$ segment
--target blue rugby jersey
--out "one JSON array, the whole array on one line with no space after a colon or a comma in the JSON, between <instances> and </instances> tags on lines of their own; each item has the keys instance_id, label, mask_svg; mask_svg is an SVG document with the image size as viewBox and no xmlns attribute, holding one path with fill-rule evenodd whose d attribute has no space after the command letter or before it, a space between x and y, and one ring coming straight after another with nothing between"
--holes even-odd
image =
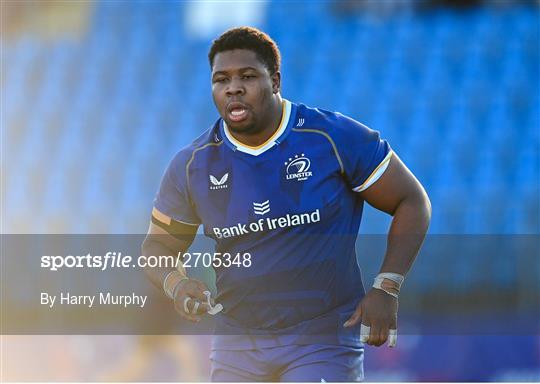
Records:
<instances>
[{"instance_id":1,"label":"blue rugby jersey","mask_svg":"<svg viewBox=\"0 0 540 384\"><path fill-rule=\"evenodd\" d=\"M154 205L156 209L180 222L203 226L205 234L216 241L216 252L242 257L248 252L251 256L251 265L216 267L217 301L225 307L218 317L216 333L215 348L246 348L248 343L264 346L312 343L315 336L322 338L321 342L360 345L357 328L343 330L342 325L365 294L355 253L355 242L362 215L363 201L357 193L369 187L383 174L393 153L387 142L381 139L379 133L344 115L285 101L281 123L273 136L265 143L257 147L249 147L235 140L222 119L174 157L164 175ZM257 335L256 342L248 341L241 335Z\"/></svg>"}]
</instances>

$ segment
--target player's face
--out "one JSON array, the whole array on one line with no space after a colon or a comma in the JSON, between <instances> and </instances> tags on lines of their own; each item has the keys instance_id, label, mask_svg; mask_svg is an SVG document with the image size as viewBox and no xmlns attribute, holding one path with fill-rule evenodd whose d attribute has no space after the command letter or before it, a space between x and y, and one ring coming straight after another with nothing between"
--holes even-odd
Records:
<instances>
[{"instance_id":1,"label":"player's face","mask_svg":"<svg viewBox=\"0 0 540 384\"><path fill-rule=\"evenodd\" d=\"M238 49L218 53L214 58L214 64L212 70L212 95L218 111L231 130L239 132L256 132L264 129L268 121L272 119L273 104L274 100L273 96L279 92L279 73L272 75L252 50Z\"/></svg>"}]
</instances>

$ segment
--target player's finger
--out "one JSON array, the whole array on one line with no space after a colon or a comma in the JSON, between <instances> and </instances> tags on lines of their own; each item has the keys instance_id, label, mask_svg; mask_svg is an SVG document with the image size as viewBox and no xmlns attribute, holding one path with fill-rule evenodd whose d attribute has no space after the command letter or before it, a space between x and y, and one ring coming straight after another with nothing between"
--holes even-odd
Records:
<instances>
[{"instance_id":1,"label":"player's finger","mask_svg":"<svg viewBox=\"0 0 540 384\"><path fill-rule=\"evenodd\" d=\"M184 312L194 315L200 315L206 313L210 308L210 306L205 301L201 301L196 298L190 297L186 297L184 300Z\"/></svg>"},{"instance_id":2,"label":"player's finger","mask_svg":"<svg viewBox=\"0 0 540 384\"><path fill-rule=\"evenodd\" d=\"M199 322L200 318L185 311L184 304L185 297L176 297L174 301L174 307L177 313L184 319L193 322Z\"/></svg>"},{"instance_id":3,"label":"player's finger","mask_svg":"<svg viewBox=\"0 0 540 384\"><path fill-rule=\"evenodd\" d=\"M201 285L202 283L196 280L192 280L188 283L190 284L186 283L185 287L183 287L182 293L183 295L191 297L200 301L206 301L206 297L203 292L208 289L204 288L201 289Z\"/></svg>"},{"instance_id":4,"label":"player's finger","mask_svg":"<svg viewBox=\"0 0 540 384\"><path fill-rule=\"evenodd\" d=\"M370 326L364 325L362 322L360 330L360 341L363 343L367 343L370 333Z\"/></svg>"},{"instance_id":5,"label":"player's finger","mask_svg":"<svg viewBox=\"0 0 540 384\"><path fill-rule=\"evenodd\" d=\"M183 303L183 307L184 313L188 314L191 313L191 312L188 306L190 301L192 300L192 298L188 296L185 296L182 302Z\"/></svg>"},{"instance_id":6,"label":"player's finger","mask_svg":"<svg viewBox=\"0 0 540 384\"><path fill-rule=\"evenodd\" d=\"M207 301L207 297L205 293L206 292L208 291L208 286L207 288L206 284L201 281L197 280L195 280L196 285L197 289L193 291L193 296L200 300L205 302Z\"/></svg>"},{"instance_id":7,"label":"player's finger","mask_svg":"<svg viewBox=\"0 0 540 384\"><path fill-rule=\"evenodd\" d=\"M348 320L342 325L345 327L349 327L357 324L361 319L362 315L362 311L360 306L358 306L358 307Z\"/></svg>"},{"instance_id":8,"label":"player's finger","mask_svg":"<svg viewBox=\"0 0 540 384\"><path fill-rule=\"evenodd\" d=\"M181 309L183 313L187 314L196 315L200 315L206 313L211 307L207 303L206 297L202 301L199 297L188 292L183 296L178 297L181 301L180 309Z\"/></svg>"},{"instance_id":9,"label":"player's finger","mask_svg":"<svg viewBox=\"0 0 540 384\"><path fill-rule=\"evenodd\" d=\"M195 309L192 309L192 313L194 313L198 315L202 315L207 313L211 308L206 302L201 302L197 301L197 303L201 303L200 304L195 311Z\"/></svg>"},{"instance_id":10,"label":"player's finger","mask_svg":"<svg viewBox=\"0 0 540 384\"><path fill-rule=\"evenodd\" d=\"M215 302L214 298L211 297L211 292L208 290L206 290L202 292L205 295L207 303L209 302L210 306L214 307L215 306Z\"/></svg>"},{"instance_id":11,"label":"player's finger","mask_svg":"<svg viewBox=\"0 0 540 384\"><path fill-rule=\"evenodd\" d=\"M200 301L196 300L194 300L193 303L194 303L193 307L191 311L192 314L197 314L197 312L200 306Z\"/></svg>"},{"instance_id":12,"label":"player's finger","mask_svg":"<svg viewBox=\"0 0 540 384\"><path fill-rule=\"evenodd\" d=\"M396 346L397 342L397 316L394 316L390 324L388 338L388 346L392 348Z\"/></svg>"},{"instance_id":13,"label":"player's finger","mask_svg":"<svg viewBox=\"0 0 540 384\"><path fill-rule=\"evenodd\" d=\"M391 329L393 328L389 329L388 342L388 346L392 348L393 348L396 346L397 342L397 329Z\"/></svg>"},{"instance_id":14,"label":"player's finger","mask_svg":"<svg viewBox=\"0 0 540 384\"><path fill-rule=\"evenodd\" d=\"M378 346L382 345L387 341L389 334L389 327L385 325L380 328L379 338L379 342Z\"/></svg>"},{"instance_id":15,"label":"player's finger","mask_svg":"<svg viewBox=\"0 0 540 384\"><path fill-rule=\"evenodd\" d=\"M175 307L176 311L180 314L182 318L192 322L199 322L201 319L201 315L205 314L210 308L207 303L200 302L200 301L190 296L180 296L175 299Z\"/></svg>"},{"instance_id":16,"label":"player's finger","mask_svg":"<svg viewBox=\"0 0 540 384\"><path fill-rule=\"evenodd\" d=\"M369 338L367 343L370 345L379 346L380 344L380 338L381 326L377 324L372 323L369 335Z\"/></svg>"}]
</instances>

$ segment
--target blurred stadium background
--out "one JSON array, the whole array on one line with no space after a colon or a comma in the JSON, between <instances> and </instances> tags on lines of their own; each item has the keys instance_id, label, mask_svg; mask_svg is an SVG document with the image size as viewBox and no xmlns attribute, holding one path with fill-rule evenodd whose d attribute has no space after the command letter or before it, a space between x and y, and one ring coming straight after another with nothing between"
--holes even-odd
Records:
<instances>
[{"instance_id":1,"label":"blurred stadium background","mask_svg":"<svg viewBox=\"0 0 540 384\"><path fill-rule=\"evenodd\" d=\"M475 235L540 235L540 21L538 1L272 1L240 3L141 1L126 2L2 1L1 103L2 147L2 233L146 233L153 196L165 167L176 151L213 123L218 116L211 101L207 53L211 40L229 26L256 25L271 34L282 51L283 96L291 100L345 113L381 132L426 187L434 207L430 234ZM102 380L206 380L208 338L179 337L9 337L4 338L3 376L7 380L73 381ZM397 351L369 348L366 362L367 380L540 380L540 342L537 336L408 336ZM420 261L424 271L446 271L437 289L468 289L479 265L489 265L489 253L470 263L457 264L447 256ZM507 291L531 289L511 260L489 268L488 289ZM390 220L382 214L367 208L361 233L384 233ZM417 273L408 291L418 296L433 288L427 274ZM48 354L31 369L16 360L33 355L37 345ZM538 283L538 255L530 255L533 286ZM368 276L377 269L377 259L362 264ZM113 370L113 361L125 367Z\"/></svg>"}]
</instances>

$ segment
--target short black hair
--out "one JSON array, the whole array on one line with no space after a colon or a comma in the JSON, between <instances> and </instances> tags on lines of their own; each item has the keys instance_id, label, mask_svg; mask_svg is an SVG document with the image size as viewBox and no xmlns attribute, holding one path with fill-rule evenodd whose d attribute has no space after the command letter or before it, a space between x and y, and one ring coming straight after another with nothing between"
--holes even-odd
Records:
<instances>
[{"instance_id":1,"label":"short black hair","mask_svg":"<svg viewBox=\"0 0 540 384\"><path fill-rule=\"evenodd\" d=\"M265 33L253 27L244 26L230 29L225 32L215 40L213 42L208 55L210 66L213 69L214 59L217 54L224 51L228 51L236 49L245 49L253 51L269 71L271 76L280 70L281 60L281 55L277 44Z\"/></svg>"}]
</instances>

